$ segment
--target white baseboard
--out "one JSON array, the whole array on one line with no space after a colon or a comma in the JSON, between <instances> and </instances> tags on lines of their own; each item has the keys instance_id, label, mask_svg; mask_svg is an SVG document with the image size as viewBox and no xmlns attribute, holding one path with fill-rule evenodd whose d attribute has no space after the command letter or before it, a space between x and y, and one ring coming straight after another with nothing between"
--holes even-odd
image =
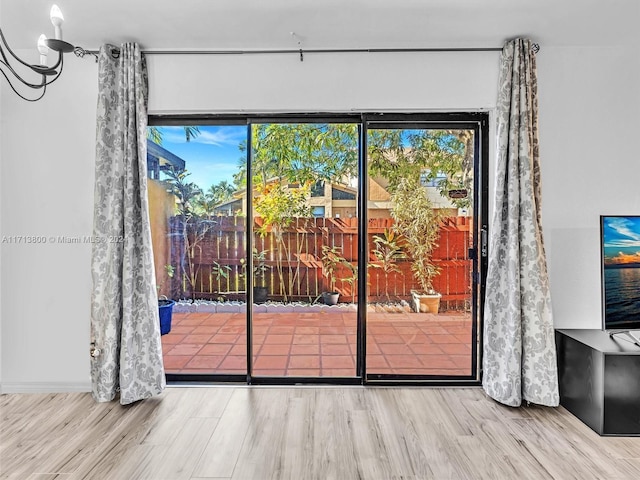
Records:
<instances>
[{"instance_id":1,"label":"white baseboard","mask_svg":"<svg viewBox=\"0 0 640 480\"><path fill-rule=\"evenodd\" d=\"M91 382L72 383L54 382L3 382L0 386L0 394L29 393L58 393L81 392L91 392Z\"/></svg>"}]
</instances>

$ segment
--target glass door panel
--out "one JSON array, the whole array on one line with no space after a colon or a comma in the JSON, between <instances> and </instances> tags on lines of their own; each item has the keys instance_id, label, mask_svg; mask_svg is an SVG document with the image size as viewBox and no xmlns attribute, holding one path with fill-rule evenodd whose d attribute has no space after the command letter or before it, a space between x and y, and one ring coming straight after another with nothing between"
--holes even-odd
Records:
<instances>
[{"instance_id":1,"label":"glass door panel","mask_svg":"<svg viewBox=\"0 0 640 480\"><path fill-rule=\"evenodd\" d=\"M357 270L358 255L357 182L358 154L356 125L343 123L262 123L251 125L251 164L253 228L253 267L252 344L253 359L252 372L253 377L282 377L319 378L356 376Z\"/></svg>"},{"instance_id":2,"label":"glass door panel","mask_svg":"<svg viewBox=\"0 0 640 480\"><path fill-rule=\"evenodd\" d=\"M368 170L368 288L367 297L366 364L368 379L401 378L409 379L469 377L474 373L475 350L471 347L475 341L472 274L474 265L468 254L473 246L474 153L475 131L471 129L437 129L422 128L418 125L377 126L371 122L367 132Z\"/></svg>"},{"instance_id":3,"label":"glass door panel","mask_svg":"<svg viewBox=\"0 0 640 480\"><path fill-rule=\"evenodd\" d=\"M216 374L247 375L246 304L242 266L245 256L245 218L241 214L241 191L236 179L239 169L237 160L246 141L246 126L222 125L203 125L197 126L175 125L149 127L147 160L150 217L158 293L173 302L170 324L166 323L162 337L165 371L170 375L188 375L193 377Z\"/></svg>"}]
</instances>

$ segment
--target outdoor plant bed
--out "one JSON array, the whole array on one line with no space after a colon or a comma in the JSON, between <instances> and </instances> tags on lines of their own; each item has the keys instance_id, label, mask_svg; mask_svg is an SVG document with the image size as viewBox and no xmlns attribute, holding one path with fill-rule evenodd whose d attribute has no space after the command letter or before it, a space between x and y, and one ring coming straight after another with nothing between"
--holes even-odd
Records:
<instances>
[{"instance_id":1,"label":"outdoor plant bed","mask_svg":"<svg viewBox=\"0 0 640 480\"><path fill-rule=\"evenodd\" d=\"M254 313L307 313L319 312L328 313L343 313L353 311L357 311L357 305L349 303L342 303L335 305L327 305L316 303L312 304L303 302L278 302L268 301L261 304L253 303L253 310ZM237 301L225 302L221 302L205 300L178 300L174 308L174 312L187 313L242 313L246 312L246 302Z\"/></svg>"}]
</instances>

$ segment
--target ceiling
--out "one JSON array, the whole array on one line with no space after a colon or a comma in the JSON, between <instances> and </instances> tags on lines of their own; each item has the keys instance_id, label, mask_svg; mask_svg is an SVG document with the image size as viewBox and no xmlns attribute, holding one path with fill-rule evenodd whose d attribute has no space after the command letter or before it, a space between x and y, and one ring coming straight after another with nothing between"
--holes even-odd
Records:
<instances>
[{"instance_id":1,"label":"ceiling","mask_svg":"<svg viewBox=\"0 0 640 480\"><path fill-rule=\"evenodd\" d=\"M0 0L0 24L12 48L34 48L40 32L52 36L53 28L48 19L50 7L56 1L65 15L64 39L88 49L97 49L101 44L137 41L144 49L282 49L301 48L385 48L500 47L507 38L525 35L544 46L609 46L639 43L640 3L636 0L489 0L181 0Z\"/></svg>"}]
</instances>

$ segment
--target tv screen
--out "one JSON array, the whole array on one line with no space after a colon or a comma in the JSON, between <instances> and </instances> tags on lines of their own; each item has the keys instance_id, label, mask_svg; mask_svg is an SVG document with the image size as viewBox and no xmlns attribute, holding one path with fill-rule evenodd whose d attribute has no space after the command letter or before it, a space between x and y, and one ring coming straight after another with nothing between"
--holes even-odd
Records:
<instances>
[{"instance_id":1,"label":"tv screen","mask_svg":"<svg viewBox=\"0 0 640 480\"><path fill-rule=\"evenodd\" d=\"M603 321L603 330L640 330L640 215L635 216L601 216L601 238Z\"/></svg>"}]
</instances>

